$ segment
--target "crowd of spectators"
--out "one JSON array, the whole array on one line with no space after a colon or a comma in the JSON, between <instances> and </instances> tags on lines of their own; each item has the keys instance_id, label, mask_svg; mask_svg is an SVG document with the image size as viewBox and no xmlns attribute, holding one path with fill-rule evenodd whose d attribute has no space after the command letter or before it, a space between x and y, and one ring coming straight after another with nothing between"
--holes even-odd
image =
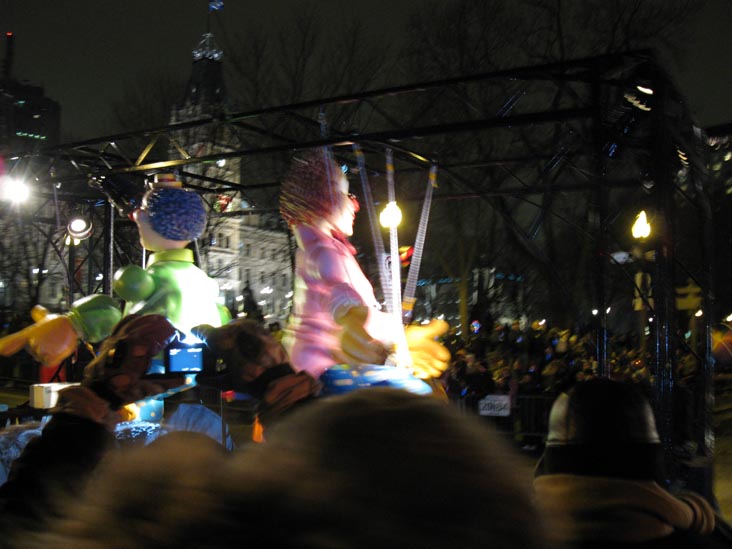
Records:
<instances>
[{"instance_id":1,"label":"crowd of spectators","mask_svg":"<svg viewBox=\"0 0 732 549\"><path fill-rule=\"evenodd\" d=\"M577 333L567 329L551 328L536 323L525 330L516 322L512 324L497 323L493 328L471 333L467 340L462 339L454 329L447 335L445 343L452 353L452 364L442 379L447 393L453 401L489 394L531 395L540 394L555 395L567 390L577 382L592 379L599 375L594 333ZM642 352L631 336L608 338L608 377L616 381L632 382L648 392L654 382L649 353ZM699 370L699 360L688 350L679 352L677 363L677 379L684 384L692 384Z\"/></svg>"},{"instance_id":2,"label":"crowd of spectators","mask_svg":"<svg viewBox=\"0 0 732 549\"><path fill-rule=\"evenodd\" d=\"M387 388L371 388L336 397L302 400L295 413L280 415L265 443L227 452L212 438L198 432L170 432L146 446L116 446L112 433L115 406L164 389L149 384L163 382L138 376L148 365L138 357L148 357L169 338L162 317L156 330L149 329L153 315L128 321L86 369L83 385L64 390L48 424L13 462L7 481L0 488L0 545L14 547L230 547L243 542L284 547L483 547L488 539L492 547L560 547L570 549L637 547L731 547L728 524L700 494L670 492L666 487L663 452L650 404L640 388L652 379L632 364L632 346L615 355L615 374L626 383L599 378L588 351L590 341L565 332L536 330L527 337L511 327L500 327L479 356L480 338L454 348L455 361L445 380L450 396L467 388L477 393L527 391L538 394L561 392L551 409L546 447L537 467L532 490L512 451L490 426L436 399ZM208 335L208 342L236 376L247 372L252 363L267 368L269 353L280 351L272 335L257 325L239 321ZM233 352L227 343L246 340L252 356ZM286 383L284 394L290 395L301 385ZM678 370L693 367L682 359ZM252 336L267 344L251 345ZM120 364L109 361L120 352ZM358 526L366 515L369 527Z\"/></svg>"}]
</instances>

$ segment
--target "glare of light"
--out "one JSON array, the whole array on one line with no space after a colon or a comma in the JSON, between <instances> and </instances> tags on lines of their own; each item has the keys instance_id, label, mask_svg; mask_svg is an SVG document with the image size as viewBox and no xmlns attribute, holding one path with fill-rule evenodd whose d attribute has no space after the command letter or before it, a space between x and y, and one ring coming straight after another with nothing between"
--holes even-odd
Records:
<instances>
[{"instance_id":1,"label":"glare of light","mask_svg":"<svg viewBox=\"0 0 732 549\"><path fill-rule=\"evenodd\" d=\"M20 179L8 176L4 176L0 182L0 187L2 190L2 199L8 201L18 204L26 201L30 195L30 188Z\"/></svg>"},{"instance_id":2,"label":"glare of light","mask_svg":"<svg viewBox=\"0 0 732 549\"><path fill-rule=\"evenodd\" d=\"M269 286L265 286L260 292L262 294L266 295L271 294L273 293L273 289Z\"/></svg>"},{"instance_id":3,"label":"glare of light","mask_svg":"<svg viewBox=\"0 0 732 549\"><path fill-rule=\"evenodd\" d=\"M611 311L611 307L607 307L606 312L606 314L609 314Z\"/></svg>"},{"instance_id":4,"label":"glare of light","mask_svg":"<svg viewBox=\"0 0 732 549\"><path fill-rule=\"evenodd\" d=\"M439 314L437 317L438 320L444 320L445 316L444 314Z\"/></svg>"},{"instance_id":5,"label":"glare of light","mask_svg":"<svg viewBox=\"0 0 732 549\"><path fill-rule=\"evenodd\" d=\"M380 216L380 222L383 227L388 228L393 228L398 226L402 219L402 213L396 202L389 202L381 213Z\"/></svg>"},{"instance_id":6,"label":"glare of light","mask_svg":"<svg viewBox=\"0 0 732 549\"><path fill-rule=\"evenodd\" d=\"M221 158L216 161L216 164L219 168L223 168L226 164L226 160L225 158Z\"/></svg>"},{"instance_id":7,"label":"glare of light","mask_svg":"<svg viewBox=\"0 0 732 549\"><path fill-rule=\"evenodd\" d=\"M426 325L430 323L430 320L428 319L424 319L419 323L422 325Z\"/></svg>"},{"instance_id":8,"label":"glare of light","mask_svg":"<svg viewBox=\"0 0 732 549\"><path fill-rule=\"evenodd\" d=\"M204 343L204 341L192 333L184 333L181 343L188 345L196 345Z\"/></svg>"},{"instance_id":9,"label":"glare of light","mask_svg":"<svg viewBox=\"0 0 732 549\"><path fill-rule=\"evenodd\" d=\"M598 309L592 309L591 313L592 313L593 316L597 316L599 312Z\"/></svg>"},{"instance_id":10,"label":"glare of light","mask_svg":"<svg viewBox=\"0 0 732 549\"><path fill-rule=\"evenodd\" d=\"M98 273L95 279L95 280L100 281L104 278L102 273Z\"/></svg>"},{"instance_id":11,"label":"glare of light","mask_svg":"<svg viewBox=\"0 0 732 549\"><path fill-rule=\"evenodd\" d=\"M728 161L732 160L732 152L727 152L724 156L724 161Z\"/></svg>"},{"instance_id":12,"label":"glare of light","mask_svg":"<svg viewBox=\"0 0 732 549\"><path fill-rule=\"evenodd\" d=\"M653 317L649 317L648 320L649 323L651 323L655 320L654 319Z\"/></svg>"},{"instance_id":13,"label":"glare of light","mask_svg":"<svg viewBox=\"0 0 732 549\"><path fill-rule=\"evenodd\" d=\"M730 322L732 322L732 313L730 314L726 317L725 316L725 321Z\"/></svg>"},{"instance_id":14,"label":"glare of light","mask_svg":"<svg viewBox=\"0 0 732 549\"><path fill-rule=\"evenodd\" d=\"M70 220L67 226L67 230L70 236L75 239L82 240L87 238L92 234L93 226L90 220L83 216L76 216Z\"/></svg>"},{"instance_id":15,"label":"glare of light","mask_svg":"<svg viewBox=\"0 0 732 549\"><path fill-rule=\"evenodd\" d=\"M267 302L265 301L267 300L262 300L257 303L260 306L265 306Z\"/></svg>"},{"instance_id":16,"label":"glare of light","mask_svg":"<svg viewBox=\"0 0 732 549\"><path fill-rule=\"evenodd\" d=\"M543 320L540 320L538 324L541 326L542 326L546 324L546 319L541 319Z\"/></svg>"},{"instance_id":17,"label":"glare of light","mask_svg":"<svg viewBox=\"0 0 732 549\"><path fill-rule=\"evenodd\" d=\"M290 291L285 294L285 298L287 298L288 299L293 297L293 293L294 292Z\"/></svg>"},{"instance_id":18,"label":"glare of light","mask_svg":"<svg viewBox=\"0 0 732 549\"><path fill-rule=\"evenodd\" d=\"M694 316L698 318L703 316L703 312L702 309L700 309L695 312Z\"/></svg>"},{"instance_id":19,"label":"glare of light","mask_svg":"<svg viewBox=\"0 0 732 549\"><path fill-rule=\"evenodd\" d=\"M651 88L646 86L638 85L637 84L636 89L639 91L647 95L653 95L655 91Z\"/></svg>"},{"instance_id":20,"label":"glare of light","mask_svg":"<svg viewBox=\"0 0 732 549\"><path fill-rule=\"evenodd\" d=\"M39 268L33 268L32 270L32 274L39 274L40 270Z\"/></svg>"},{"instance_id":21,"label":"glare of light","mask_svg":"<svg viewBox=\"0 0 732 549\"><path fill-rule=\"evenodd\" d=\"M646 213L643 209L637 216L635 221L632 227L632 234L634 238L638 239L642 239L646 238L650 235L651 231L651 227L647 219Z\"/></svg>"},{"instance_id":22,"label":"glare of light","mask_svg":"<svg viewBox=\"0 0 732 549\"><path fill-rule=\"evenodd\" d=\"M242 295L238 295L235 297L235 301L238 302L242 302L244 300L244 296Z\"/></svg>"}]
</instances>

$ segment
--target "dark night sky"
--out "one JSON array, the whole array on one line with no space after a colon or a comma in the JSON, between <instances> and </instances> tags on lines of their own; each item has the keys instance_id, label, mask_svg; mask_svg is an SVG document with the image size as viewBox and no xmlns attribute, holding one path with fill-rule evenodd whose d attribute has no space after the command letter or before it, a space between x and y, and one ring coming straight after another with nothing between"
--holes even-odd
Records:
<instances>
[{"instance_id":1,"label":"dark night sky","mask_svg":"<svg viewBox=\"0 0 732 549\"><path fill-rule=\"evenodd\" d=\"M191 51L206 30L207 0L0 0L0 30L15 32L15 58L12 75L31 84L44 86L47 95L62 104L62 131L66 139L86 139L115 131L107 123L110 102L120 97L128 79L135 79L142 68L157 69L166 66L187 76L191 62ZM728 37L732 26L732 0L708 0L686 50L681 73L676 77L678 85L688 99L688 104L701 126L732 122L732 40ZM334 22L355 10L375 32L397 32L418 0L370 0L366 3L347 0L318 0L318 6ZM234 31L246 20L255 20L264 25L276 24L279 17L302 4L300 0L226 0L224 11L219 13L213 27L215 34L221 24ZM4 55L4 43L0 51Z\"/></svg>"}]
</instances>

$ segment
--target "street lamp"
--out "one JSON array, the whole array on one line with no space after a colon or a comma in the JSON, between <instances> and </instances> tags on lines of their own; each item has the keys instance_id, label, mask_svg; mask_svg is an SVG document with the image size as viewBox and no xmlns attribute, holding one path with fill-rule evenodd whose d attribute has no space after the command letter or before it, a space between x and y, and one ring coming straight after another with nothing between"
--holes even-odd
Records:
<instances>
[{"instance_id":1,"label":"street lamp","mask_svg":"<svg viewBox=\"0 0 732 549\"><path fill-rule=\"evenodd\" d=\"M397 228L402 219L402 214L400 209L396 202L389 202L381 213L380 216L380 223L385 228Z\"/></svg>"},{"instance_id":2,"label":"street lamp","mask_svg":"<svg viewBox=\"0 0 732 549\"><path fill-rule=\"evenodd\" d=\"M637 239L641 240L649 237L651 233L651 226L648 221L647 216L645 210L641 210L637 216L631 230L632 236Z\"/></svg>"},{"instance_id":3,"label":"street lamp","mask_svg":"<svg viewBox=\"0 0 732 549\"><path fill-rule=\"evenodd\" d=\"M643 260L645 256L642 250L638 250L636 254L640 260L639 265L639 270L635 277L635 284L633 305L634 309L638 314L638 329L641 352L645 352L646 346L646 336L647 310L648 306L652 304L651 291L651 275L643 271ZM651 233L651 226L647 218L645 210L641 210L636 217L631 229L632 236L636 239L642 241L648 238Z\"/></svg>"}]
</instances>

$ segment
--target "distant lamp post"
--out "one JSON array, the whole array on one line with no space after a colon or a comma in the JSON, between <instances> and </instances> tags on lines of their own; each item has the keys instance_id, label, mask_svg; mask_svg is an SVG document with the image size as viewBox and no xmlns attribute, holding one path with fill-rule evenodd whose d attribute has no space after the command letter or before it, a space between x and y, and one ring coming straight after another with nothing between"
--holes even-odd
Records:
<instances>
[{"instance_id":1,"label":"distant lamp post","mask_svg":"<svg viewBox=\"0 0 732 549\"><path fill-rule=\"evenodd\" d=\"M641 210L637 216L631 230L632 236L637 239L644 239L649 237L651 233L651 226L648 221L647 216L645 210Z\"/></svg>"},{"instance_id":2,"label":"distant lamp post","mask_svg":"<svg viewBox=\"0 0 732 549\"><path fill-rule=\"evenodd\" d=\"M638 314L638 332L641 352L645 352L647 344L646 339L647 311L649 306L653 306L652 293L651 275L643 271L643 261L644 255L642 251L637 254L641 260L639 264L639 270L636 274L634 280L635 284L633 304L633 308ZM636 217L635 221L631 229L632 236L636 239L642 241L648 238L651 233L651 226L647 218L645 210L641 210Z\"/></svg>"}]
</instances>

